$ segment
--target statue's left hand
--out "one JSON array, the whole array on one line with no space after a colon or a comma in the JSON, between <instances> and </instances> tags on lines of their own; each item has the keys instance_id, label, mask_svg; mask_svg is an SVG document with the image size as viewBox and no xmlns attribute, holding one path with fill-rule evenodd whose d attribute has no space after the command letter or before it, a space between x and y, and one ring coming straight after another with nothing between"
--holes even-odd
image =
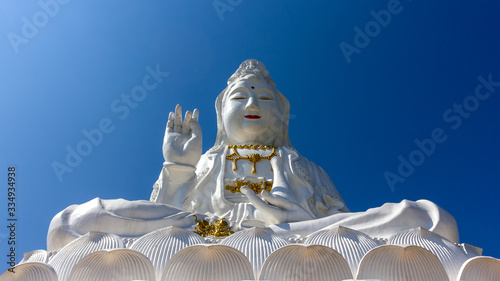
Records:
<instances>
[{"instance_id":1,"label":"statue's left hand","mask_svg":"<svg viewBox=\"0 0 500 281\"><path fill-rule=\"evenodd\" d=\"M265 223L268 225L291 222L310 220L314 218L309 213L299 205L280 196L271 194L265 190L261 191L262 199L257 196L252 189L247 186L243 186L240 190L258 210L262 212L265 218Z\"/></svg>"},{"instance_id":2,"label":"statue's left hand","mask_svg":"<svg viewBox=\"0 0 500 281\"><path fill-rule=\"evenodd\" d=\"M258 210L264 215L264 222L268 225L291 222L302 221L313 219L312 215L295 202L295 197L291 191L283 170L285 163L285 159L281 156L275 156L270 160L274 174L272 194L265 190L264 189L261 193L262 200L259 196L257 196L253 190L246 186L240 189L246 196L253 205Z\"/></svg>"}]
</instances>

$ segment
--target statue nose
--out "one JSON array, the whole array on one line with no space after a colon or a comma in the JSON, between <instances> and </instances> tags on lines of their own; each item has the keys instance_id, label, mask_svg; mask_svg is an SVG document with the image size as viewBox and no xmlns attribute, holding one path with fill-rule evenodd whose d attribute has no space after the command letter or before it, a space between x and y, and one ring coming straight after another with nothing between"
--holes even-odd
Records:
<instances>
[{"instance_id":1,"label":"statue nose","mask_svg":"<svg viewBox=\"0 0 500 281\"><path fill-rule=\"evenodd\" d=\"M248 100L247 104L246 105L246 110L254 112L258 111L259 108L258 107L256 103L254 98L252 97L251 96Z\"/></svg>"}]
</instances>

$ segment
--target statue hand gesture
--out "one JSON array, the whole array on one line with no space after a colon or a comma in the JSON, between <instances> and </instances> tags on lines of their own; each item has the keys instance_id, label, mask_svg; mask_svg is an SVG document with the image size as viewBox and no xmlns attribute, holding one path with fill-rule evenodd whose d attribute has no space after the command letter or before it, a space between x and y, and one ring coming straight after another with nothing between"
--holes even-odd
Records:
<instances>
[{"instance_id":1,"label":"statue hand gesture","mask_svg":"<svg viewBox=\"0 0 500 281\"><path fill-rule=\"evenodd\" d=\"M310 220L314 217L298 204L292 201L294 197L289 188L286 178L282 172L284 161L282 157L276 156L271 159L271 164L274 172L273 195L264 189L261 193L262 199L256 195L254 191L247 186L243 186L240 190L244 194L257 210L259 210L264 215L266 224L268 225L291 222Z\"/></svg>"},{"instance_id":2,"label":"statue hand gesture","mask_svg":"<svg viewBox=\"0 0 500 281\"><path fill-rule=\"evenodd\" d=\"M297 204L277 195L273 195L264 189L261 194L263 199L259 198L249 186L241 187L241 192L245 194L249 200L254 206L258 210L262 212L265 218L266 225L270 225L290 222L310 220L314 218L307 211Z\"/></svg>"},{"instance_id":3,"label":"statue hand gesture","mask_svg":"<svg viewBox=\"0 0 500 281\"><path fill-rule=\"evenodd\" d=\"M170 112L166 128L163 145L163 154L166 162L196 166L202 154L202 135L200 126L198 122L198 117L199 113L196 108L193 112L187 111L184 118L184 122L182 122L182 110L181 105L176 105L175 112Z\"/></svg>"}]
</instances>

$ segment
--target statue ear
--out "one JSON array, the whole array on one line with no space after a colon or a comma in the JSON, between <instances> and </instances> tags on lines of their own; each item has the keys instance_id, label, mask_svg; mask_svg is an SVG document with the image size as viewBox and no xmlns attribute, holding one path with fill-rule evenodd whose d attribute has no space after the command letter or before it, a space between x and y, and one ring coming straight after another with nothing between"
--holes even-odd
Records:
<instances>
[{"instance_id":1,"label":"statue ear","mask_svg":"<svg viewBox=\"0 0 500 281\"><path fill-rule=\"evenodd\" d=\"M289 128L290 114L290 104L288 100L281 92L276 89L276 91L283 109L284 118L283 123L283 128L280 141L280 146L283 146L292 147L289 137L288 128Z\"/></svg>"},{"instance_id":2,"label":"statue ear","mask_svg":"<svg viewBox=\"0 0 500 281\"><path fill-rule=\"evenodd\" d=\"M216 99L215 104L217 119L217 130L216 141L213 147L217 147L223 143L225 139L225 135L226 135L222 120L222 104L225 93L228 89L230 87L228 86L220 93Z\"/></svg>"}]
</instances>

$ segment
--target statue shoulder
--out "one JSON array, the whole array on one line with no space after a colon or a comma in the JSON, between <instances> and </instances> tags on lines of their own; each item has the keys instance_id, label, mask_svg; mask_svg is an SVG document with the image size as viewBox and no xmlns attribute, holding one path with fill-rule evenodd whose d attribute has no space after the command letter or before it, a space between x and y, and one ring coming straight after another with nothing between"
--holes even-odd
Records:
<instances>
[{"instance_id":1,"label":"statue shoulder","mask_svg":"<svg viewBox=\"0 0 500 281\"><path fill-rule=\"evenodd\" d=\"M312 185L321 184L316 182L317 180L324 181L328 182L323 184L333 185L327 173L321 167L300 154L296 149L287 147L283 147L283 153L291 156L287 156L290 160L293 171L295 173L302 177L307 182ZM316 176L320 175L320 177Z\"/></svg>"},{"instance_id":2,"label":"statue shoulder","mask_svg":"<svg viewBox=\"0 0 500 281\"><path fill-rule=\"evenodd\" d=\"M318 209L324 209L328 214L334 210L337 210L341 212L349 212L342 197L336 188L327 172L321 167L300 154L298 151L292 148L285 148L284 151L295 156L290 157L293 172L299 176L305 181L314 189L314 193L319 197L315 199L324 203L318 205Z\"/></svg>"},{"instance_id":3,"label":"statue shoulder","mask_svg":"<svg viewBox=\"0 0 500 281\"><path fill-rule=\"evenodd\" d=\"M221 160L222 155L224 155L226 151L226 149L222 148L220 149L211 149L202 155L196 166L196 174L198 183L201 179L202 179L212 170L218 166L217 162Z\"/></svg>"}]
</instances>

